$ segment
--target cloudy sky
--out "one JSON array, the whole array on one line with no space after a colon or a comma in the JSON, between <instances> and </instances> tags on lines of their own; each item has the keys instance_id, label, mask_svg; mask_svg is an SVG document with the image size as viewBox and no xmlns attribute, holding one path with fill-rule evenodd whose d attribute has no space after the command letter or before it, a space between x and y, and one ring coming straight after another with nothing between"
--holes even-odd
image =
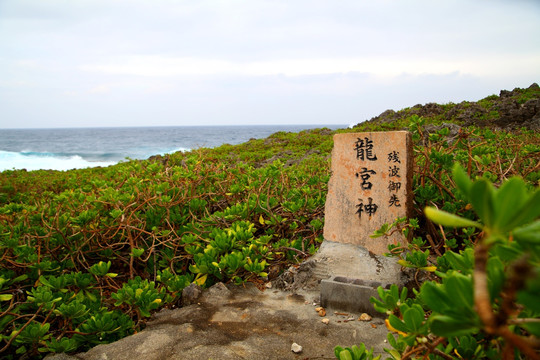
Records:
<instances>
[{"instance_id":1,"label":"cloudy sky","mask_svg":"<svg viewBox=\"0 0 540 360\"><path fill-rule=\"evenodd\" d=\"M420 103L474 101L504 89L527 86L540 80L540 1L536 0L248 0L0 0L0 128L54 127L272 124L353 124L369 119L388 109L399 109Z\"/></svg>"}]
</instances>

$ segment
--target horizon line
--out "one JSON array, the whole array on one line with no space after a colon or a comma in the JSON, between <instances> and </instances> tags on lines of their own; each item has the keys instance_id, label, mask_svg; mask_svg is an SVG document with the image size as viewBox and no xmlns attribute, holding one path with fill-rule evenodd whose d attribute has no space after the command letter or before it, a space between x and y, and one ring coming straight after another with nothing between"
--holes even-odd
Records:
<instances>
[{"instance_id":1,"label":"horizon line","mask_svg":"<svg viewBox=\"0 0 540 360\"><path fill-rule=\"evenodd\" d=\"M3 130L50 130L95 129L110 129L133 128L164 128L187 127L278 127L282 126L289 127L313 126L318 127L329 127L327 126L337 127L341 126L348 127L352 124L342 123L343 124L331 123L322 124L316 123L310 124L231 124L209 125L126 125L104 126L81 126L65 127L59 126L51 127L32 127L8 128L0 127L0 131Z\"/></svg>"}]
</instances>

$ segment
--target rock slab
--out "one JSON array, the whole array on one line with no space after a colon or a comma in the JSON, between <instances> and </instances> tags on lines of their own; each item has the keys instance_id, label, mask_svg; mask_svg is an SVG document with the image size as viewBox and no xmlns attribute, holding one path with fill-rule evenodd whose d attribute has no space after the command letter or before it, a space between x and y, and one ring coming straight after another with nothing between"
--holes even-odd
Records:
<instances>
[{"instance_id":1,"label":"rock slab","mask_svg":"<svg viewBox=\"0 0 540 360\"><path fill-rule=\"evenodd\" d=\"M46 360L167 360L172 359L195 360L237 360L246 359L255 360L278 359L334 359L334 347L338 345L345 347L365 342L368 347L374 347L376 354L383 354L387 332L382 320L375 319L371 322L353 321L344 322L345 316L328 313L329 324L322 323L321 318L315 310L313 298L317 293L296 294L274 290L261 291L248 283L243 287L226 286L220 283L203 292L198 303L172 310L164 309L154 315L143 331L113 343L99 345L86 352L73 355L59 354L46 356ZM293 343L302 345L291 348ZM353 314L356 318L361 314Z\"/></svg>"}]
</instances>

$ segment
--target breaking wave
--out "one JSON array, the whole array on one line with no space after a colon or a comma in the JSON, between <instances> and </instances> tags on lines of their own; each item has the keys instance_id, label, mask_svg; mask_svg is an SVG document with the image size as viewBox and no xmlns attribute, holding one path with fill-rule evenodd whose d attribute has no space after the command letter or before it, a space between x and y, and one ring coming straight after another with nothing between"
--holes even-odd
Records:
<instances>
[{"instance_id":1,"label":"breaking wave","mask_svg":"<svg viewBox=\"0 0 540 360\"><path fill-rule=\"evenodd\" d=\"M58 153L27 151L18 152L4 151L0 151L0 171L19 169L25 169L29 171L36 170L59 170L63 171L67 170L94 167L104 167L116 164L121 161L128 159L128 156L116 153L92 154L80 154ZM163 155L181 151L189 151L185 148L179 148L169 151L159 151L155 153L151 153L130 154L129 159L145 159L155 155Z\"/></svg>"},{"instance_id":2,"label":"breaking wave","mask_svg":"<svg viewBox=\"0 0 540 360\"><path fill-rule=\"evenodd\" d=\"M92 161L85 159L79 155L71 155L50 153L46 152L42 153L38 152L20 152L0 151L0 171L18 169L25 169L29 171L42 169L45 170L66 170L102 166L104 167L116 164L119 161Z\"/></svg>"}]
</instances>

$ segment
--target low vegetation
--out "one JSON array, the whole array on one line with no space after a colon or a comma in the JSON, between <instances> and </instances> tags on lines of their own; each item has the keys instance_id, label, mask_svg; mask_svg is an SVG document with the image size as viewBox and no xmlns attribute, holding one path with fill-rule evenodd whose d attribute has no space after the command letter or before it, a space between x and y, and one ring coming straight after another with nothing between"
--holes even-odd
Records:
<instances>
[{"instance_id":1,"label":"low vegetation","mask_svg":"<svg viewBox=\"0 0 540 360\"><path fill-rule=\"evenodd\" d=\"M111 167L66 171L5 171L0 174L0 356L7 359L38 358L50 352L81 352L97 344L112 342L142 328L153 310L177 305L181 290L193 281L205 287L219 281L241 284L248 281L261 284L278 276L283 269L312 255L321 243L333 131L320 129L296 133L277 133L267 138L213 149L202 149L139 161L126 161ZM524 205L540 182L540 143L538 133L523 124L506 129L469 124L457 119L403 110L393 121L369 121L337 132L407 130L413 132L415 159L414 183L415 211L413 220L399 219L380 230L376 236L398 230L404 234L403 243L389 248L389 255L398 257L403 266L415 269L425 281L407 295L401 290L380 291L382 302L374 305L390 314L389 327L401 333L397 338L392 337L390 355L395 358L428 356L435 358L466 357L474 339L481 348L474 356L501 357L513 349L518 353L524 349L510 340L509 332L521 338L539 334L535 326L518 318L538 319L540 309L531 305L530 296L539 295L537 237L524 241L515 235L526 223L505 227L494 242L489 238L494 225L470 198L470 186L487 187L486 196L510 197L517 193ZM426 300L425 291L440 294L448 288L470 295L476 248L488 251L487 271L491 282L488 289L496 327L491 331L482 315L468 319L467 332L441 332L433 324L453 316ZM471 221L464 229L447 227L437 216L424 216L426 205ZM538 86L513 91L523 104L540 97ZM532 281L513 282L516 263L528 268ZM496 99L492 96L474 106L495 106ZM523 178L517 191L516 179L503 186L513 175ZM469 297L461 305L473 309ZM500 317L501 310L516 310ZM454 163L461 164L463 170L454 170ZM462 179L473 177L474 186ZM507 284L521 285L512 291ZM451 104L442 106L451 114ZM514 211L519 207L503 204Z\"/></svg>"}]
</instances>

